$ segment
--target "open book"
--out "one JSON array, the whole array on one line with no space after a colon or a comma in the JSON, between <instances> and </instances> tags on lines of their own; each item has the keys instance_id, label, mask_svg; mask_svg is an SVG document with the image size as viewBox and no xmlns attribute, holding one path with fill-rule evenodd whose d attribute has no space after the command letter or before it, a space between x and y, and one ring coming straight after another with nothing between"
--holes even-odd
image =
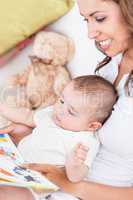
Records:
<instances>
[{"instance_id":1,"label":"open book","mask_svg":"<svg viewBox=\"0 0 133 200\"><path fill-rule=\"evenodd\" d=\"M16 147L13 143L9 136L6 134L0 134L0 185L7 185L21 187L26 187L35 189L40 191L44 191L48 192L55 191L59 188L47 179L39 173L35 171L23 168L22 166L20 165L24 163L24 161Z\"/></svg>"}]
</instances>

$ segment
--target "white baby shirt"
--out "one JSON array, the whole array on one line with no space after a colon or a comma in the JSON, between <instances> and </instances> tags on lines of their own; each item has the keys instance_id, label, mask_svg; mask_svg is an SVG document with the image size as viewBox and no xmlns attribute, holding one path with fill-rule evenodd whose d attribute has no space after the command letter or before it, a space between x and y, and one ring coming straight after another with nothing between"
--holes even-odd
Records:
<instances>
[{"instance_id":1,"label":"white baby shirt","mask_svg":"<svg viewBox=\"0 0 133 200\"><path fill-rule=\"evenodd\" d=\"M92 162L95 157L99 147L99 142L95 135L93 133L85 131L79 132L74 132L66 130L63 129L59 127L53 122L51 118L52 112L52 107L49 107L36 112L34 119L36 126L36 127L31 134L27 136L19 143L18 148L24 159L28 162L47 163L51 164L64 165L65 161L66 155L71 152L73 147L78 143L80 142L88 146L89 148L88 156L86 160L86 164L90 167L90 166Z\"/></svg>"}]
</instances>

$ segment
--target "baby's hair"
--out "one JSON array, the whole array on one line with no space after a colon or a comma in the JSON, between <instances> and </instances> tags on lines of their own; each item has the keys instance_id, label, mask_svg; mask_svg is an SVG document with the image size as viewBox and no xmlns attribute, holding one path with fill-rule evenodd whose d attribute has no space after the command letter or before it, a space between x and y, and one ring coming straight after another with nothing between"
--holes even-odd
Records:
<instances>
[{"instance_id":1,"label":"baby's hair","mask_svg":"<svg viewBox=\"0 0 133 200\"><path fill-rule=\"evenodd\" d=\"M99 76L95 75L87 75L83 76L80 76L73 79L74 86L73 86L75 90L82 92L82 94L86 97L88 97L84 99L88 99L89 106L91 101L91 107L93 108L93 112L92 116L93 120L96 120L102 123L104 123L111 113L114 105L117 99L118 95L116 90L114 86L110 82Z\"/></svg>"}]
</instances>

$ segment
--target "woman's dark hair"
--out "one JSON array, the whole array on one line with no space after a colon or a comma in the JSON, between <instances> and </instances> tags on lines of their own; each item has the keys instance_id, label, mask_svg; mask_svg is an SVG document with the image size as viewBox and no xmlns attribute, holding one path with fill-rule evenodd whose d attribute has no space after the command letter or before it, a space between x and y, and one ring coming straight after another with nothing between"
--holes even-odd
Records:
<instances>
[{"instance_id":1,"label":"woman's dark hair","mask_svg":"<svg viewBox=\"0 0 133 200\"><path fill-rule=\"evenodd\" d=\"M119 4L121 11L126 23L127 23L129 29L132 35L133 35L133 0L111 0L117 3L118 4ZM132 69L125 84L125 91L128 96L132 96L131 95L130 89L133 89L133 88L129 87L129 85L133 87L132 84L133 86L133 71ZM95 70L95 74L96 72L97 74L100 69L111 61L111 57L110 57L106 55L106 56L97 66ZM101 50L99 45L95 42L96 47L103 53L105 53L101 51L103 50ZM111 1L109 0L103 0L106 1Z\"/></svg>"}]
</instances>

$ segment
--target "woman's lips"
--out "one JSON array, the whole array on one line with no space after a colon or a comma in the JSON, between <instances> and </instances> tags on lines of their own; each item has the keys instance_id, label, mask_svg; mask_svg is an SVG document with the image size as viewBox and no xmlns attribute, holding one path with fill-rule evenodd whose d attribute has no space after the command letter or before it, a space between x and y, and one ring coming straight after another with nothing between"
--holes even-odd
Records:
<instances>
[{"instance_id":1,"label":"woman's lips","mask_svg":"<svg viewBox=\"0 0 133 200\"><path fill-rule=\"evenodd\" d=\"M105 40L97 42L100 48L104 51L108 50L110 48L112 40L110 39L106 40Z\"/></svg>"}]
</instances>

